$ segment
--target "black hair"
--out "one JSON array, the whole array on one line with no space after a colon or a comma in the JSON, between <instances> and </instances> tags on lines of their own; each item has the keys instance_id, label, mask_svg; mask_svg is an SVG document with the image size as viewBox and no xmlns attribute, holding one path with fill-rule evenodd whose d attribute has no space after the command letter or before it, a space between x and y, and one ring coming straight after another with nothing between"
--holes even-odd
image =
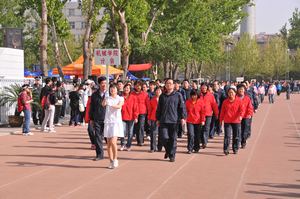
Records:
<instances>
[{"instance_id":1,"label":"black hair","mask_svg":"<svg viewBox=\"0 0 300 199\"><path fill-rule=\"evenodd\" d=\"M170 80L172 80L174 84L174 81L172 78L165 78L165 83Z\"/></svg>"},{"instance_id":2,"label":"black hair","mask_svg":"<svg viewBox=\"0 0 300 199\"><path fill-rule=\"evenodd\" d=\"M189 83L189 80L187 79L185 79L181 82L185 82L185 81Z\"/></svg>"},{"instance_id":3,"label":"black hair","mask_svg":"<svg viewBox=\"0 0 300 199\"><path fill-rule=\"evenodd\" d=\"M228 87L227 94L228 94L230 90L235 91L233 92L237 93L236 89L232 87L230 87L229 89Z\"/></svg>"},{"instance_id":4,"label":"black hair","mask_svg":"<svg viewBox=\"0 0 300 199\"><path fill-rule=\"evenodd\" d=\"M57 87L60 87L61 86L61 82L59 81L57 81L56 84Z\"/></svg>"},{"instance_id":5,"label":"black hair","mask_svg":"<svg viewBox=\"0 0 300 199\"><path fill-rule=\"evenodd\" d=\"M46 85L47 84L52 81L50 77L47 77L45 80Z\"/></svg>"},{"instance_id":6,"label":"black hair","mask_svg":"<svg viewBox=\"0 0 300 199\"><path fill-rule=\"evenodd\" d=\"M124 84L122 80L118 80L117 83L121 83Z\"/></svg>"},{"instance_id":7,"label":"black hair","mask_svg":"<svg viewBox=\"0 0 300 199\"><path fill-rule=\"evenodd\" d=\"M208 84L206 82L202 82L201 85L201 87L204 86L208 87Z\"/></svg>"},{"instance_id":8,"label":"black hair","mask_svg":"<svg viewBox=\"0 0 300 199\"><path fill-rule=\"evenodd\" d=\"M117 84L113 83L111 83L109 87L109 94L110 92L111 87L112 88L116 88L117 90Z\"/></svg>"},{"instance_id":9,"label":"black hair","mask_svg":"<svg viewBox=\"0 0 300 199\"><path fill-rule=\"evenodd\" d=\"M157 86L154 90L155 93L157 91L155 90L161 89L159 90L163 91L163 89L161 86Z\"/></svg>"},{"instance_id":10,"label":"black hair","mask_svg":"<svg viewBox=\"0 0 300 199\"><path fill-rule=\"evenodd\" d=\"M155 85L156 84L155 81L150 81L149 85Z\"/></svg>"},{"instance_id":11,"label":"black hair","mask_svg":"<svg viewBox=\"0 0 300 199\"><path fill-rule=\"evenodd\" d=\"M191 96L196 96L194 95L198 96L197 92L195 90L191 90L190 95Z\"/></svg>"},{"instance_id":12,"label":"black hair","mask_svg":"<svg viewBox=\"0 0 300 199\"><path fill-rule=\"evenodd\" d=\"M246 92L247 89L245 85L243 84L238 84L237 86L237 90L241 88L244 88Z\"/></svg>"},{"instance_id":13,"label":"black hair","mask_svg":"<svg viewBox=\"0 0 300 199\"><path fill-rule=\"evenodd\" d=\"M106 81L106 77L104 76L100 76L98 79L98 83L99 85L102 81Z\"/></svg>"},{"instance_id":14,"label":"black hair","mask_svg":"<svg viewBox=\"0 0 300 199\"><path fill-rule=\"evenodd\" d=\"M176 79L175 81L174 79L174 83L179 84L181 83L180 80Z\"/></svg>"}]
</instances>

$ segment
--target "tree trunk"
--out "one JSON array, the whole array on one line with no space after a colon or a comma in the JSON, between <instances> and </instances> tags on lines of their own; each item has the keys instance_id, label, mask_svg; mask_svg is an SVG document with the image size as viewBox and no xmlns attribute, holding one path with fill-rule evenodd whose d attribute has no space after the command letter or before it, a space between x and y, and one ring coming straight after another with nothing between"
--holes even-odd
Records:
<instances>
[{"instance_id":1,"label":"tree trunk","mask_svg":"<svg viewBox=\"0 0 300 199\"><path fill-rule=\"evenodd\" d=\"M152 17L151 21L147 29L147 31L142 34L142 40L143 38L144 45L146 45L148 37L149 34L152 28L157 16L159 12L159 9L157 9L154 13Z\"/></svg>"},{"instance_id":2,"label":"tree trunk","mask_svg":"<svg viewBox=\"0 0 300 199\"><path fill-rule=\"evenodd\" d=\"M172 76L174 77L171 77L175 80L178 79L179 65L177 64L176 63L173 69L173 75Z\"/></svg>"},{"instance_id":3,"label":"tree trunk","mask_svg":"<svg viewBox=\"0 0 300 199\"><path fill-rule=\"evenodd\" d=\"M116 47L119 49L121 49L121 47L119 33L116 28L115 15L115 9L112 5L112 8L110 14L111 19L112 27L111 27L113 32L114 32L115 41L116 43Z\"/></svg>"},{"instance_id":4,"label":"tree trunk","mask_svg":"<svg viewBox=\"0 0 300 199\"><path fill-rule=\"evenodd\" d=\"M63 82L65 80L64 77L64 75L61 67L62 65L60 53L59 48L58 39L57 37L55 24L53 18L52 19L52 37L54 45L54 49L55 57L57 65L57 68L60 76Z\"/></svg>"},{"instance_id":5,"label":"tree trunk","mask_svg":"<svg viewBox=\"0 0 300 199\"><path fill-rule=\"evenodd\" d=\"M47 39L48 32L47 15L47 7L46 0L42 0L42 4L41 23L42 28L41 33L40 50L40 55L41 53L40 59L40 63L43 75L46 76L48 76L47 56L47 47L48 37Z\"/></svg>"},{"instance_id":6,"label":"tree trunk","mask_svg":"<svg viewBox=\"0 0 300 199\"><path fill-rule=\"evenodd\" d=\"M170 71L169 73L170 69L169 62L167 62L163 64L164 68L164 76L165 78L169 78L170 76Z\"/></svg>"},{"instance_id":7,"label":"tree trunk","mask_svg":"<svg viewBox=\"0 0 300 199\"><path fill-rule=\"evenodd\" d=\"M192 66L188 63L186 63L185 66L185 79L190 79L191 67Z\"/></svg>"},{"instance_id":8,"label":"tree trunk","mask_svg":"<svg viewBox=\"0 0 300 199\"><path fill-rule=\"evenodd\" d=\"M91 55L90 42L91 31L92 23L92 16L94 9L94 0L90 0L89 3L89 7L87 19L87 23L84 37L83 42L83 56L84 60L83 65L83 79L88 79L88 76L91 75L91 71L92 65L90 59Z\"/></svg>"},{"instance_id":9,"label":"tree trunk","mask_svg":"<svg viewBox=\"0 0 300 199\"><path fill-rule=\"evenodd\" d=\"M72 62L73 64L73 61L70 54L66 43L64 39L63 41L64 49L65 49L67 56L71 64Z\"/></svg>"},{"instance_id":10,"label":"tree trunk","mask_svg":"<svg viewBox=\"0 0 300 199\"><path fill-rule=\"evenodd\" d=\"M123 34L123 38L122 55L122 66L124 71L123 80L125 80L127 76L128 69L129 63L130 48L129 41L128 27L125 16L125 11L119 11L120 21L122 29Z\"/></svg>"}]
</instances>

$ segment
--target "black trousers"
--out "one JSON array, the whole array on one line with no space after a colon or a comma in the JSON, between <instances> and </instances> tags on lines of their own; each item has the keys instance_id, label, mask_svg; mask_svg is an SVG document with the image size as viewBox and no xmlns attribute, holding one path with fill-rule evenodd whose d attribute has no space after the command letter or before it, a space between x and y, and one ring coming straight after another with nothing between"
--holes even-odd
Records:
<instances>
[{"instance_id":1,"label":"black trousers","mask_svg":"<svg viewBox=\"0 0 300 199\"><path fill-rule=\"evenodd\" d=\"M160 125L161 137L162 143L165 149L166 153L171 158L175 158L177 146L177 133L176 129L177 127L177 123L163 123L161 124Z\"/></svg>"},{"instance_id":2,"label":"black trousers","mask_svg":"<svg viewBox=\"0 0 300 199\"><path fill-rule=\"evenodd\" d=\"M105 157L104 156L103 145L104 129L104 122L102 121L94 121L94 127L95 137L96 153L96 157L101 158Z\"/></svg>"},{"instance_id":3,"label":"black trousers","mask_svg":"<svg viewBox=\"0 0 300 199\"><path fill-rule=\"evenodd\" d=\"M55 105L55 111L54 120L54 124L57 124L59 121L59 117L60 119L61 113L62 105Z\"/></svg>"},{"instance_id":4,"label":"black trousers","mask_svg":"<svg viewBox=\"0 0 300 199\"><path fill-rule=\"evenodd\" d=\"M137 122L134 126L134 133L136 136L137 144L143 144L144 142L144 132L145 122L146 114L140 114L138 117L138 124Z\"/></svg>"},{"instance_id":5,"label":"black trousers","mask_svg":"<svg viewBox=\"0 0 300 199\"><path fill-rule=\"evenodd\" d=\"M200 143L201 135L200 137L201 131L201 125L199 124L195 124L187 123L188 137L188 141L187 150L190 151L196 151L196 152L200 150Z\"/></svg>"},{"instance_id":6,"label":"black trousers","mask_svg":"<svg viewBox=\"0 0 300 199\"><path fill-rule=\"evenodd\" d=\"M251 123L251 119L249 118L243 118L241 122L241 132L240 139L241 137L241 142L242 146L244 143L245 145L250 132Z\"/></svg>"},{"instance_id":7,"label":"black trousers","mask_svg":"<svg viewBox=\"0 0 300 199\"><path fill-rule=\"evenodd\" d=\"M95 133L93 125L92 126L91 122L88 123L88 128L87 129L91 144L95 145L96 141L95 140Z\"/></svg>"},{"instance_id":8,"label":"black trousers","mask_svg":"<svg viewBox=\"0 0 300 199\"><path fill-rule=\"evenodd\" d=\"M150 138L151 136L150 143L150 150L158 151L157 150L157 140L158 130L156 122L157 121L149 120L150 126L149 124L150 128Z\"/></svg>"},{"instance_id":9,"label":"black trousers","mask_svg":"<svg viewBox=\"0 0 300 199\"><path fill-rule=\"evenodd\" d=\"M63 99L62 110L61 108L61 113L60 117L65 117L66 107L66 99Z\"/></svg>"},{"instance_id":10,"label":"black trousers","mask_svg":"<svg viewBox=\"0 0 300 199\"><path fill-rule=\"evenodd\" d=\"M33 108L32 111L32 115L33 123L36 125L40 124L41 125L43 120L42 119L42 110L40 109Z\"/></svg>"},{"instance_id":11,"label":"black trousers","mask_svg":"<svg viewBox=\"0 0 300 199\"><path fill-rule=\"evenodd\" d=\"M241 125L240 123L224 123L224 151L229 151L229 147L232 137L232 147L233 151L238 151L239 147L240 138L239 137L240 133Z\"/></svg>"},{"instance_id":12,"label":"black trousers","mask_svg":"<svg viewBox=\"0 0 300 199\"><path fill-rule=\"evenodd\" d=\"M206 119L205 124L206 125L202 126L201 133L201 143L205 145L207 145L208 141L209 134L211 121L212 120L212 116L206 116Z\"/></svg>"}]
</instances>

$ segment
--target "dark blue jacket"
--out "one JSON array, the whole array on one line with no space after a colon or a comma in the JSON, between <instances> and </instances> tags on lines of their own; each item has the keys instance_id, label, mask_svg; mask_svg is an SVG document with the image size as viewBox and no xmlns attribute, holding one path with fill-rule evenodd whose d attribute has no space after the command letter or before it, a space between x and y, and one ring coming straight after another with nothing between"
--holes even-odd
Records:
<instances>
[{"instance_id":1,"label":"dark blue jacket","mask_svg":"<svg viewBox=\"0 0 300 199\"><path fill-rule=\"evenodd\" d=\"M162 123L171 123L176 124L179 120L184 119L185 119L187 115L186 110L185 104L182 96L179 92L175 91L172 92L172 93L168 95L164 93L160 95L160 96L156 113L156 117L159 122Z\"/></svg>"}]
</instances>

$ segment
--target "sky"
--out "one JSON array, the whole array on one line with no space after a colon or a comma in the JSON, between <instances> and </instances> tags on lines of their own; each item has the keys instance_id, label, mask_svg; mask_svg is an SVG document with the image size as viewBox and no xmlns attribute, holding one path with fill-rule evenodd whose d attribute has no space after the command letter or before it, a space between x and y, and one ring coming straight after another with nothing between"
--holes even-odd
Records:
<instances>
[{"instance_id":1,"label":"sky","mask_svg":"<svg viewBox=\"0 0 300 199\"><path fill-rule=\"evenodd\" d=\"M289 24L288 21L292 16L293 11L298 7L300 11L300 0L256 0L256 33L258 33L265 32L270 34L274 33L278 33L279 31L285 23ZM288 28L290 27L288 24Z\"/></svg>"}]
</instances>

